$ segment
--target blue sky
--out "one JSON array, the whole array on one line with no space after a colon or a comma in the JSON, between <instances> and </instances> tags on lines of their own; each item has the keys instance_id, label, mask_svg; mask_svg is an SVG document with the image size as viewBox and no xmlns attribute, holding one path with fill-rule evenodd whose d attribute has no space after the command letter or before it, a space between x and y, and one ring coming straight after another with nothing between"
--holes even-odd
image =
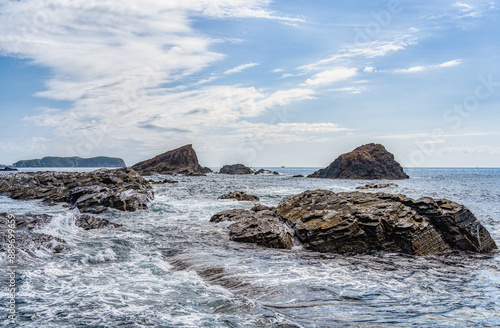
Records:
<instances>
[{"instance_id":1,"label":"blue sky","mask_svg":"<svg viewBox=\"0 0 500 328\"><path fill-rule=\"evenodd\" d=\"M494 1L405 1L201 0L85 1L81 0L13 1L1 0L0 5L0 132L0 163L10 164L18 160L48 156L119 156L129 165L182 145L193 143L202 165L213 166L239 162L252 166L325 166L339 155L368 142L383 143L404 166L500 167L500 42L499 5Z\"/></svg>"}]
</instances>

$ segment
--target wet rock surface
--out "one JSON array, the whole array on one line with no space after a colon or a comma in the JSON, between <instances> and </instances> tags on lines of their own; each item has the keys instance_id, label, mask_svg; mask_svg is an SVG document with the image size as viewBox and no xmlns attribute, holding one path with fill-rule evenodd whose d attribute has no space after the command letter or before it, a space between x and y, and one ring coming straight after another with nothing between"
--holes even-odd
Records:
<instances>
[{"instance_id":1,"label":"wet rock surface","mask_svg":"<svg viewBox=\"0 0 500 328\"><path fill-rule=\"evenodd\" d=\"M204 176L204 170L199 163L196 153L191 144L189 144L184 146L159 155L151 159L146 160L136 164L132 168L142 175L164 174L175 175L200 176Z\"/></svg>"},{"instance_id":2,"label":"wet rock surface","mask_svg":"<svg viewBox=\"0 0 500 328\"><path fill-rule=\"evenodd\" d=\"M371 143L357 148L351 152L341 155L333 162L329 166L324 169L319 170L308 176L312 178L355 179L405 179L409 178L399 163L394 160L394 155L387 151L383 145Z\"/></svg>"},{"instance_id":3,"label":"wet rock surface","mask_svg":"<svg viewBox=\"0 0 500 328\"><path fill-rule=\"evenodd\" d=\"M235 164L231 165L226 165L221 168L219 172L221 174L240 175L253 174L254 172L252 169L242 164Z\"/></svg>"},{"instance_id":4,"label":"wet rock surface","mask_svg":"<svg viewBox=\"0 0 500 328\"><path fill-rule=\"evenodd\" d=\"M489 233L466 207L448 200L435 200L431 198L411 199L403 195L396 195L381 193L363 193L359 192L339 193L323 190L315 190L284 198L277 208L242 210L236 209L218 213L212 217L211 222L231 221L236 222L229 226L230 240L250 242L270 247L283 248L291 248L293 238L297 239L305 249L322 252L345 252L364 253L374 251L384 251L420 255L447 253L455 250L488 253L498 248Z\"/></svg>"},{"instance_id":5,"label":"wet rock surface","mask_svg":"<svg viewBox=\"0 0 500 328\"><path fill-rule=\"evenodd\" d=\"M0 193L9 196L10 198L24 200L41 199L50 204L53 203L66 202L75 206L82 212L98 213L105 212L109 207L124 211L135 211L141 209L147 209L147 203L154 198L153 190L146 180L133 170L128 168L110 170L102 169L90 172L35 172L0 175Z\"/></svg>"},{"instance_id":6,"label":"wet rock surface","mask_svg":"<svg viewBox=\"0 0 500 328\"><path fill-rule=\"evenodd\" d=\"M239 201L259 201L259 197L254 195L248 194L242 191L235 191L227 194L221 195L223 196L218 197L218 199L235 199Z\"/></svg>"},{"instance_id":7,"label":"wet rock surface","mask_svg":"<svg viewBox=\"0 0 500 328\"><path fill-rule=\"evenodd\" d=\"M363 186L359 186L355 188L359 190L374 189L379 189L390 188L394 188L398 187L398 185L393 183L380 184L376 184L372 183L371 184L367 184Z\"/></svg>"}]
</instances>

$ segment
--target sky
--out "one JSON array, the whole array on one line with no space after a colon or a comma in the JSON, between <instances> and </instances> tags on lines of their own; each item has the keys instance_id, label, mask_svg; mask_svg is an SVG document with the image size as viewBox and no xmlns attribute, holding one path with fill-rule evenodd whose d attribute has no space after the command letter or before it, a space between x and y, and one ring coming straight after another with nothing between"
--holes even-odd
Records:
<instances>
[{"instance_id":1,"label":"sky","mask_svg":"<svg viewBox=\"0 0 500 328\"><path fill-rule=\"evenodd\" d=\"M0 164L11 164L17 160L56 156L121 156L128 166L186 144L192 144L202 165L214 167L236 163L252 166L326 166L338 156L366 143L382 143L404 167L500 167L500 4L494 1L468 0L463 2L416 0L361 1L293 0L26 0L14 1L0 0Z\"/></svg>"}]
</instances>

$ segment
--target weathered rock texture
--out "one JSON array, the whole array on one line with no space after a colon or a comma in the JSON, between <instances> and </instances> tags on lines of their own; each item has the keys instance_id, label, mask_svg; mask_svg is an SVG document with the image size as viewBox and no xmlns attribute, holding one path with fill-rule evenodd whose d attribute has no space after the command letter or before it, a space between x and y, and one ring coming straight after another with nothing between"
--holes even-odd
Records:
<instances>
[{"instance_id":1,"label":"weathered rock texture","mask_svg":"<svg viewBox=\"0 0 500 328\"><path fill-rule=\"evenodd\" d=\"M239 175L252 174L253 174L253 170L250 168L242 164L234 164L232 165L226 165L221 168L219 172L221 174Z\"/></svg>"},{"instance_id":2,"label":"weathered rock texture","mask_svg":"<svg viewBox=\"0 0 500 328\"><path fill-rule=\"evenodd\" d=\"M236 222L229 226L229 234L231 240L241 242L252 243L273 248L290 249L293 245L292 239L293 231L290 227L282 222L275 214L274 208L258 205L250 210L234 209L218 213L211 218L211 222L220 222L227 221Z\"/></svg>"},{"instance_id":3,"label":"weathered rock texture","mask_svg":"<svg viewBox=\"0 0 500 328\"><path fill-rule=\"evenodd\" d=\"M371 143L357 148L353 151L340 156L326 168L319 170L307 177L314 178L352 179L404 179L409 178L399 163L394 160L394 155L387 151L383 145Z\"/></svg>"},{"instance_id":4,"label":"weathered rock texture","mask_svg":"<svg viewBox=\"0 0 500 328\"><path fill-rule=\"evenodd\" d=\"M372 184L367 184L363 186L359 186L355 188L359 190L373 189L377 189L392 188L398 187L399 186L393 183L379 184L370 183Z\"/></svg>"},{"instance_id":5,"label":"weathered rock texture","mask_svg":"<svg viewBox=\"0 0 500 328\"><path fill-rule=\"evenodd\" d=\"M128 168L110 170L104 169L84 173L68 172L39 172L21 173L0 175L0 194L4 194L14 199L28 200L33 199L41 199L49 203L66 202L76 206L80 211L98 213L105 211L109 207L125 211L134 211L140 209L147 209L147 203L154 198L153 190L146 180L133 170Z\"/></svg>"},{"instance_id":6,"label":"weathered rock texture","mask_svg":"<svg viewBox=\"0 0 500 328\"><path fill-rule=\"evenodd\" d=\"M276 209L259 211L233 210L219 213L213 216L211 222L232 221L237 222L229 227L231 240L250 242L273 247L276 240L288 240L287 234L297 239L305 249L322 252L352 252L361 253L373 251L386 251L420 255L444 253L456 250L486 253L498 248L489 233L466 207L448 200L435 200L431 198L411 199L405 196L380 193L335 193L324 190L315 190L284 198ZM252 232L260 229L265 232L254 238ZM279 248L291 248L288 243L282 242ZM247 230L250 237L243 233Z\"/></svg>"},{"instance_id":7,"label":"weathered rock texture","mask_svg":"<svg viewBox=\"0 0 500 328\"><path fill-rule=\"evenodd\" d=\"M259 197L254 195L248 194L242 191L235 191L227 194L221 195L223 196L218 197L218 199L235 199L239 201L259 201Z\"/></svg>"},{"instance_id":8,"label":"weathered rock texture","mask_svg":"<svg viewBox=\"0 0 500 328\"><path fill-rule=\"evenodd\" d=\"M159 155L151 159L136 164L131 167L142 175L164 174L175 175L177 174L182 175L188 175L197 176L204 175L204 169L199 165L196 153L190 143L188 145L175 149Z\"/></svg>"}]
</instances>

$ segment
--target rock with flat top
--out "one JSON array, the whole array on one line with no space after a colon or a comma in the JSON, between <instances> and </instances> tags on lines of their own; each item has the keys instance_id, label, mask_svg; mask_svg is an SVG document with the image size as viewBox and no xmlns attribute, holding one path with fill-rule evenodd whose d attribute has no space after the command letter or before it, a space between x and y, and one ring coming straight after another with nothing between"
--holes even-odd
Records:
<instances>
[{"instance_id":1,"label":"rock with flat top","mask_svg":"<svg viewBox=\"0 0 500 328\"><path fill-rule=\"evenodd\" d=\"M387 151L383 145L371 143L357 148L353 151L340 156L326 168L319 170L308 176L309 178L352 179L405 179L409 178L399 163L395 161L394 155Z\"/></svg>"},{"instance_id":2,"label":"rock with flat top","mask_svg":"<svg viewBox=\"0 0 500 328\"><path fill-rule=\"evenodd\" d=\"M220 174L239 175L243 175L252 174L254 173L252 169L242 164L234 164L232 165L226 165L221 168L219 172Z\"/></svg>"},{"instance_id":3,"label":"rock with flat top","mask_svg":"<svg viewBox=\"0 0 500 328\"><path fill-rule=\"evenodd\" d=\"M259 197L254 195L248 194L242 191L235 191L227 194L225 194L219 197L218 199L235 199L239 201L259 201Z\"/></svg>"}]
</instances>

